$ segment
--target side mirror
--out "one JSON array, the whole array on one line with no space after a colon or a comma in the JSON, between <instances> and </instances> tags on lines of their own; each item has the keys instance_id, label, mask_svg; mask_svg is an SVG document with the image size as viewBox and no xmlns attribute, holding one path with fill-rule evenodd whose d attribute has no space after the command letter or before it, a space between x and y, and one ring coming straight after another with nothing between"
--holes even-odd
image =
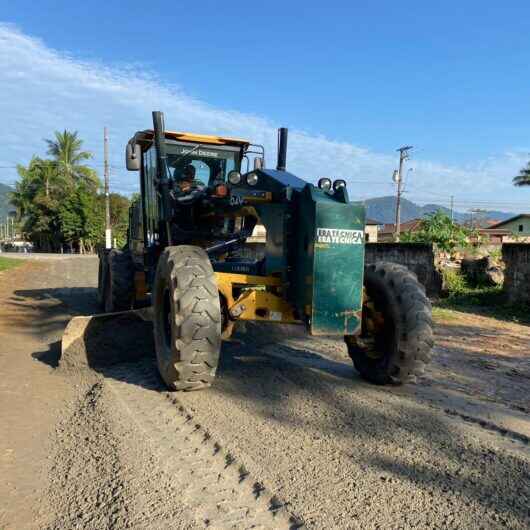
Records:
<instances>
[{"instance_id":1,"label":"side mirror","mask_svg":"<svg viewBox=\"0 0 530 530\"><path fill-rule=\"evenodd\" d=\"M136 171L140 170L141 158L141 150L140 145L136 144L132 144L128 143L126 147L126 166L127 170L132 171Z\"/></svg>"},{"instance_id":2,"label":"side mirror","mask_svg":"<svg viewBox=\"0 0 530 530\"><path fill-rule=\"evenodd\" d=\"M254 170L256 170L263 169L264 165L264 159L260 157L256 157L255 159L254 157Z\"/></svg>"}]
</instances>

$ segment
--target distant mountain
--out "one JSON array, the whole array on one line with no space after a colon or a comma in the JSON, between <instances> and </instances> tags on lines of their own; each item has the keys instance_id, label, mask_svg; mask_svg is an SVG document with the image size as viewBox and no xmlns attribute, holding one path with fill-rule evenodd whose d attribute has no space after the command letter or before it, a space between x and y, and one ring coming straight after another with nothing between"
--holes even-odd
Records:
<instances>
[{"instance_id":1,"label":"distant mountain","mask_svg":"<svg viewBox=\"0 0 530 530\"><path fill-rule=\"evenodd\" d=\"M364 200L367 210L367 217L382 223L395 223L395 206L396 200L395 196L385 196ZM405 198L401 198L401 221L403 222L423 217L428 214L433 213L439 210L450 216L450 209L441 205L433 204L429 204L421 206ZM514 213L497 211L485 211L480 213L481 224L486 220L494 220L501 221L509 218L515 215ZM464 222L471 219L471 214L454 211L454 218L456 222Z\"/></svg>"},{"instance_id":2,"label":"distant mountain","mask_svg":"<svg viewBox=\"0 0 530 530\"><path fill-rule=\"evenodd\" d=\"M10 204L8 194L13 191L13 188L4 184L0 183L0 220L6 218L8 213L16 209Z\"/></svg>"}]
</instances>

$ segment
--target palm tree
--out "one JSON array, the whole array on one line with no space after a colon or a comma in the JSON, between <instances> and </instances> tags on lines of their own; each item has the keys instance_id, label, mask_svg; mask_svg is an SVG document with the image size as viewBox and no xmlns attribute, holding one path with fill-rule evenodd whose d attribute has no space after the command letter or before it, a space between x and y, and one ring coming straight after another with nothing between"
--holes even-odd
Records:
<instances>
[{"instance_id":1,"label":"palm tree","mask_svg":"<svg viewBox=\"0 0 530 530\"><path fill-rule=\"evenodd\" d=\"M513 178L513 184L516 186L530 186L530 162L529 162L526 167L521 169L519 175Z\"/></svg>"},{"instance_id":2,"label":"palm tree","mask_svg":"<svg viewBox=\"0 0 530 530\"><path fill-rule=\"evenodd\" d=\"M53 157L58 169L58 172L63 175L66 181L78 184L83 183L92 189L97 188L99 184L97 176L94 170L82 163L92 158L92 153L82 150L82 141L78 136L77 131L71 132L65 130L62 132L56 131L54 140L47 139L45 140L48 145L48 154Z\"/></svg>"}]
</instances>

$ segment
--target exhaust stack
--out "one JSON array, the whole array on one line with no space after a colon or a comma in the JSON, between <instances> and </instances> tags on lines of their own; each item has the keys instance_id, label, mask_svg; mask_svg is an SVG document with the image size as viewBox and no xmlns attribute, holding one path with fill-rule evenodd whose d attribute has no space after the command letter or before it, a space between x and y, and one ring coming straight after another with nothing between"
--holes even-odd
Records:
<instances>
[{"instance_id":1,"label":"exhaust stack","mask_svg":"<svg viewBox=\"0 0 530 530\"><path fill-rule=\"evenodd\" d=\"M277 165L276 169L280 171L285 171L286 169L287 146L288 128L279 128L278 131L278 152Z\"/></svg>"}]
</instances>

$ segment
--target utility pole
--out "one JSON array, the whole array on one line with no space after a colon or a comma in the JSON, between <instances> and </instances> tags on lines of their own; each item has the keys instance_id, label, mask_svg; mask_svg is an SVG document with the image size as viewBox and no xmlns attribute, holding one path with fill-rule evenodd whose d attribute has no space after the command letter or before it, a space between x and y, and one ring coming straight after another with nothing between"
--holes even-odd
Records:
<instances>
[{"instance_id":1,"label":"utility pole","mask_svg":"<svg viewBox=\"0 0 530 530\"><path fill-rule=\"evenodd\" d=\"M408 151L414 147L412 146L402 146L396 150L400 153L399 168L396 175L394 171L394 179L397 184L396 207L395 230L395 241L399 243L400 235L400 206L402 190L403 174L403 167L404 161L409 158Z\"/></svg>"},{"instance_id":2,"label":"utility pole","mask_svg":"<svg viewBox=\"0 0 530 530\"><path fill-rule=\"evenodd\" d=\"M451 195L450 206L451 221L453 224L454 220L454 197L455 196Z\"/></svg>"},{"instance_id":3,"label":"utility pole","mask_svg":"<svg viewBox=\"0 0 530 530\"><path fill-rule=\"evenodd\" d=\"M109 153L109 146L108 131L107 127L104 127L104 183L105 205L105 248L108 249L112 248L111 228L110 217L110 205L109 182L110 176Z\"/></svg>"},{"instance_id":4,"label":"utility pole","mask_svg":"<svg viewBox=\"0 0 530 530\"><path fill-rule=\"evenodd\" d=\"M478 228L480 228L480 214L482 214L486 212L486 210L479 208L471 208L469 210L471 214L471 229Z\"/></svg>"}]
</instances>

